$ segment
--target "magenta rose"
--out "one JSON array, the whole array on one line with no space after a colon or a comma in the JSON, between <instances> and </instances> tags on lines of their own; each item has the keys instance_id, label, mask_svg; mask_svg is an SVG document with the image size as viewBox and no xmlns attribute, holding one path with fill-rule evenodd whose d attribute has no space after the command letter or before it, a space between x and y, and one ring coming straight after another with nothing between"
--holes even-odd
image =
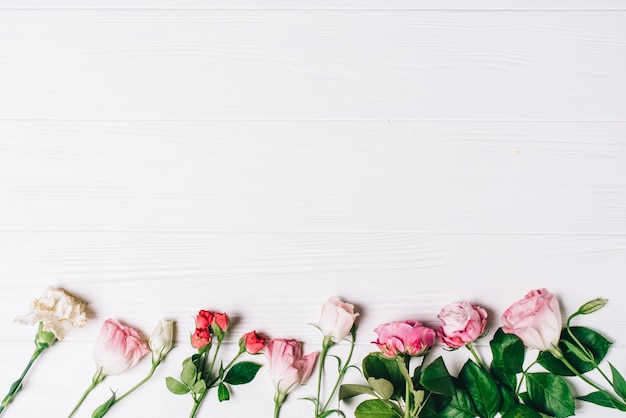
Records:
<instances>
[{"instance_id":1,"label":"magenta rose","mask_svg":"<svg viewBox=\"0 0 626 418\"><path fill-rule=\"evenodd\" d=\"M562 322L559 304L555 296L544 289L537 289L529 292L523 299L516 302L512 305L503 313L502 318L503 325L502 328L505 333L517 335L523 342L528 347L537 349L541 351L551 351L557 348L562 328Z\"/></svg>"},{"instance_id":2,"label":"magenta rose","mask_svg":"<svg viewBox=\"0 0 626 418\"><path fill-rule=\"evenodd\" d=\"M458 348L473 342L483 334L486 325L487 315L486 311L479 306L475 306L468 302L462 302L448 305L442 309L438 316L443 324L436 332L440 340L449 347L454 348Z\"/></svg>"},{"instance_id":3,"label":"magenta rose","mask_svg":"<svg viewBox=\"0 0 626 418\"><path fill-rule=\"evenodd\" d=\"M140 359L150 351L145 341L143 341L135 330L129 327L123 325L112 319L107 319L104 323L94 345L94 360L97 367L103 375L118 375L128 370L138 363Z\"/></svg>"},{"instance_id":4,"label":"magenta rose","mask_svg":"<svg viewBox=\"0 0 626 418\"><path fill-rule=\"evenodd\" d=\"M424 354L431 348L435 341L435 331L429 328L424 326L419 322L410 320L408 321L387 323L379 326L374 330L378 335L378 339L374 342L385 356L392 358L400 354L406 354L410 356L419 356Z\"/></svg>"},{"instance_id":5,"label":"magenta rose","mask_svg":"<svg viewBox=\"0 0 626 418\"><path fill-rule=\"evenodd\" d=\"M273 339L268 344L265 351L268 361L268 366L272 381L276 389L276 400L282 402L287 395L308 380L312 373L319 352L313 352L303 356L301 343L295 340L279 339Z\"/></svg>"}]
</instances>

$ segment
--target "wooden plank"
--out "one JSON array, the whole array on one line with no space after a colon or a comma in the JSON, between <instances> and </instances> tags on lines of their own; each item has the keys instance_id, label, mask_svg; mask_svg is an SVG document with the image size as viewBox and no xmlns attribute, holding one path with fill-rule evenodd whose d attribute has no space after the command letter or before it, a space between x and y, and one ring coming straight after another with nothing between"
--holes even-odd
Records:
<instances>
[{"instance_id":1,"label":"wooden plank","mask_svg":"<svg viewBox=\"0 0 626 418\"><path fill-rule=\"evenodd\" d=\"M267 122L153 122L3 121L0 130L0 230L221 231L417 231L479 233L625 234L626 192L626 123L568 122Z\"/></svg>"},{"instance_id":2,"label":"wooden plank","mask_svg":"<svg viewBox=\"0 0 626 418\"><path fill-rule=\"evenodd\" d=\"M560 120L624 120L626 61L626 29L623 11L553 11L514 13L509 11L373 10L188 10L25 10L3 10L0 17L0 64L0 119L232 119L315 120L319 119Z\"/></svg>"}]
</instances>

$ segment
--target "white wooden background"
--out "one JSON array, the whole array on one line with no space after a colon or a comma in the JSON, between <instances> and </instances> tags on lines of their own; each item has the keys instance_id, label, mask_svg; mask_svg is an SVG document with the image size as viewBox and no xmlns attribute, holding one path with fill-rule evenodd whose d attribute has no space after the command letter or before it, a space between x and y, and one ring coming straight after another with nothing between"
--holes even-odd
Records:
<instances>
[{"instance_id":1,"label":"white wooden background","mask_svg":"<svg viewBox=\"0 0 626 418\"><path fill-rule=\"evenodd\" d=\"M202 308L229 312L236 320L232 342L250 329L305 341L307 351L319 349L320 334L312 327L326 298L336 294L358 305L361 312L357 360L373 349L374 326L391 320L418 319L434 326L439 308L453 301L470 300L490 310L490 330L497 329L502 311L532 288L545 287L559 296L565 313L597 295L610 298L609 306L583 322L607 334L615 342L608 359L626 373L626 76L626 4L623 0L415 1L391 0L338 1L54 0L3 0L0 4L0 383L2 397L32 352L35 328L12 323L49 284L64 287L89 302L90 323L41 356L5 417L66 416L94 374L91 347L104 319L112 316L149 334L160 316L176 320L178 346L148 384L113 409L108 417L187 417L191 406L191 397L170 395L163 378L180 373L180 362L193 352L187 343L196 311ZM218 404L214 393L206 399L200 417L271 416L273 388L265 368L252 384L236 388L230 403ZM94 392L78 415L85 417L115 389L124 391L148 371L148 359L128 374L109 378ZM284 407L284 418L312 416L311 404L296 398L314 394L313 384L294 393ZM579 417L616 417L622 414L579 403ZM453 372L466 360L465 351L447 355ZM478 348L489 359L487 339ZM355 373L347 381L361 381Z\"/></svg>"}]
</instances>

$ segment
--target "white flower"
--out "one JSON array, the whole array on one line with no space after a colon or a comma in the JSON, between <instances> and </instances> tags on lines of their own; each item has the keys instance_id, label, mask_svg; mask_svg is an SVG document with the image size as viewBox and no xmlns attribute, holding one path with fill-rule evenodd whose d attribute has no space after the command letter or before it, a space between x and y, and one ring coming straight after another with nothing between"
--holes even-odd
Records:
<instances>
[{"instance_id":1,"label":"white flower","mask_svg":"<svg viewBox=\"0 0 626 418\"><path fill-rule=\"evenodd\" d=\"M153 363L160 362L167 353L171 350L173 343L173 321L160 319L151 336L149 342L149 346L152 353Z\"/></svg>"},{"instance_id":2,"label":"white flower","mask_svg":"<svg viewBox=\"0 0 626 418\"><path fill-rule=\"evenodd\" d=\"M84 311L85 303L77 300L73 296L63 289L53 287L49 287L42 295L39 299L34 300L31 304L31 311L27 314L16 318L15 321L24 324L31 325L42 321L44 331L52 332L60 342L72 328L85 326L87 322L87 317Z\"/></svg>"},{"instance_id":3,"label":"white flower","mask_svg":"<svg viewBox=\"0 0 626 418\"><path fill-rule=\"evenodd\" d=\"M344 302L337 297L330 297L323 306L321 315L318 324L317 324L326 338L333 342L337 342L346 337L350 332L354 324L356 318L359 314L355 313L353 304Z\"/></svg>"}]
</instances>

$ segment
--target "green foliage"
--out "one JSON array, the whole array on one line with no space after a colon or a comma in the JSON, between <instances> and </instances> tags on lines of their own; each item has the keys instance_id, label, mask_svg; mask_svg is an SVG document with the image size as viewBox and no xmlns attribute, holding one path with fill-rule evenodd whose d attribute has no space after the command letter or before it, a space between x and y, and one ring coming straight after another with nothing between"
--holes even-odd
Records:
<instances>
[{"instance_id":1,"label":"green foliage","mask_svg":"<svg viewBox=\"0 0 626 418\"><path fill-rule=\"evenodd\" d=\"M244 361L234 364L228 371L224 379L224 382L234 385L246 384L252 381L256 375L261 366L262 365L252 362Z\"/></svg>"},{"instance_id":2,"label":"green foliage","mask_svg":"<svg viewBox=\"0 0 626 418\"><path fill-rule=\"evenodd\" d=\"M499 410L501 401L501 395L496 381L482 368L473 361L468 360L463 367L458 377L459 381L467 391L472 401L479 416L485 418L493 418Z\"/></svg>"},{"instance_id":3,"label":"green foliage","mask_svg":"<svg viewBox=\"0 0 626 418\"><path fill-rule=\"evenodd\" d=\"M526 377L527 392L529 404L542 412L558 418L562 417L566 417L574 415L574 399L568 386L562 377L549 373L529 373Z\"/></svg>"},{"instance_id":4,"label":"green foliage","mask_svg":"<svg viewBox=\"0 0 626 418\"><path fill-rule=\"evenodd\" d=\"M372 400L367 400L358 405L355 411L355 418L401 418L402 416L398 411L387 402L377 399L370 399Z\"/></svg>"},{"instance_id":5,"label":"green foliage","mask_svg":"<svg viewBox=\"0 0 626 418\"><path fill-rule=\"evenodd\" d=\"M577 346L576 342L565 328L561 335L561 342L560 346L566 360L570 362L577 371L582 374L594 369L605 357L611 345L610 341L600 334L590 329L583 327L571 327L570 329L575 338L593 355L593 361L588 361L580 357L580 355L568 347ZM562 361L549 352L541 352L538 358L538 362L547 370L555 374L562 376L574 376L575 374L564 365Z\"/></svg>"}]
</instances>

